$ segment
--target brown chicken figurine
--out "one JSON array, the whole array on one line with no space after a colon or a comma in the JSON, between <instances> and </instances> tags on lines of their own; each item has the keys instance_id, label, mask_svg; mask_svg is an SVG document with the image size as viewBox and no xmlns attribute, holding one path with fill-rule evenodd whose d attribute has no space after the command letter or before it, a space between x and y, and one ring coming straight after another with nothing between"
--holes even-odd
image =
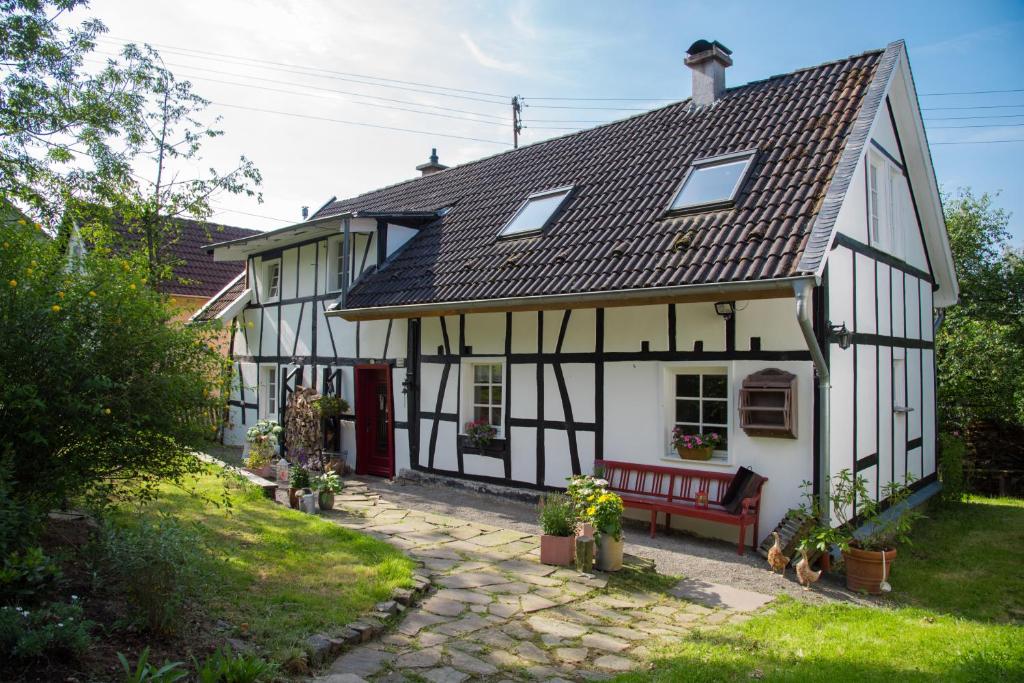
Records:
<instances>
[{"instance_id":1,"label":"brown chicken figurine","mask_svg":"<svg viewBox=\"0 0 1024 683\"><path fill-rule=\"evenodd\" d=\"M804 588L804 590L809 590L811 585L816 582L820 578L822 571L820 570L815 571L811 569L806 548L800 548L801 559L797 564L795 568L798 581Z\"/></svg>"},{"instance_id":2,"label":"brown chicken figurine","mask_svg":"<svg viewBox=\"0 0 1024 683\"><path fill-rule=\"evenodd\" d=\"M790 559L784 555L780 537L777 531L773 531L774 543L768 552L767 559L772 572L780 571L784 577L786 568L789 563Z\"/></svg>"}]
</instances>

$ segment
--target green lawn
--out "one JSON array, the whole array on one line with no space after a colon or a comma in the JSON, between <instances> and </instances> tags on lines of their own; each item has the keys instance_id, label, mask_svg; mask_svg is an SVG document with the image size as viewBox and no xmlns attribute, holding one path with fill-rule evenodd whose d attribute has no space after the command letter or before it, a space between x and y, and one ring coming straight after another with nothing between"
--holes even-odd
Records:
<instances>
[{"instance_id":1,"label":"green lawn","mask_svg":"<svg viewBox=\"0 0 1024 683\"><path fill-rule=\"evenodd\" d=\"M967 502L955 504L934 511L915 528L913 545L901 549L892 576L895 600L911 605L985 621L1024 623L1024 500L1004 498L972 498Z\"/></svg>"},{"instance_id":2,"label":"green lawn","mask_svg":"<svg viewBox=\"0 0 1024 683\"><path fill-rule=\"evenodd\" d=\"M617 678L621 682L659 681L674 682L769 680L774 681L923 681L928 680L971 681L1024 680L1024 637L1020 610L1024 592L1022 542L1024 538L1024 501L999 499L973 499L966 503L933 509L915 531L913 549L902 549L893 571L893 607L875 608L844 605L812 606L781 597L771 610L740 625L705 631L653 652L654 669Z\"/></svg>"},{"instance_id":3,"label":"green lawn","mask_svg":"<svg viewBox=\"0 0 1024 683\"><path fill-rule=\"evenodd\" d=\"M336 631L389 596L396 587L411 585L413 563L399 551L375 539L348 530L314 516L285 508L262 497L257 489L232 485L229 489L231 509L216 506L179 488L165 487L158 501L144 509L148 515L164 511L183 523L193 522L210 550L212 579L204 607L207 620L223 620L237 628L246 623L252 640L279 659L313 633ZM198 495L219 501L225 493L224 479L212 472L193 482Z\"/></svg>"}]
</instances>

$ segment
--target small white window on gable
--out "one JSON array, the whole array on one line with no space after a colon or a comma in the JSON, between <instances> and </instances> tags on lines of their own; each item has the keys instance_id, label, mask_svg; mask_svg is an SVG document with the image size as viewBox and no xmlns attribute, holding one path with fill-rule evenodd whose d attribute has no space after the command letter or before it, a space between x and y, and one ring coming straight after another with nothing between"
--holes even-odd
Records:
<instances>
[{"instance_id":1,"label":"small white window on gable","mask_svg":"<svg viewBox=\"0 0 1024 683\"><path fill-rule=\"evenodd\" d=\"M281 263L279 259L265 264L263 288L263 299L266 301L276 301L280 299L281 277Z\"/></svg>"},{"instance_id":2,"label":"small white window on gable","mask_svg":"<svg viewBox=\"0 0 1024 683\"><path fill-rule=\"evenodd\" d=\"M754 155L753 151L696 160L687 173L669 209L670 211L683 210L701 207L724 206L733 202L749 170Z\"/></svg>"},{"instance_id":3,"label":"small white window on gable","mask_svg":"<svg viewBox=\"0 0 1024 683\"><path fill-rule=\"evenodd\" d=\"M898 256L902 250L898 248L897 229L899 223L898 170L879 156L872 153L868 157L867 186L868 202L868 225L870 245Z\"/></svg>"},{"instance_id":4,"label":"small white window on gable","mask_svg":"<svg viewBox=\"0 0 1024 683\"><path fill-rule=\"evenodd\" d=\"M528 197L509 221L499 232L499 237L505 238L536 234L543 231L573 189L572 187L563 187L533 194Z\"/></svg>"},{"instance_id":5,"label":"small white window on gable","mask_svg":"<svg viewBox=\"0 0 1024 683\"><path fill-rule=\"evenodd\" d=\"M499 438L503 438L504 394L504 363L498 360L480 359L464 364L465 376L468 380L465 384L469 392L469 396L464 397L463 405L467 407L462 417L464 422L475 421L482 421L493 426L496 430Z\"/></svg>"},{"instance_id":6,"label":"small white window on gable","mask_svg":"<svg viewBox=\"0 0 1024 683\"><path fill-rule=\"evenodd\" d=\"M259 413L260 419L276 419L278 410L278 372L276 367L264 367L260 369L259 399Z\"/></svg>"},{"instance_id":7,"label":"small white window on gable","mask_svg":"<svg viewBox=\"0 0 1024 683\"><path fill-rule=\"evenodd\" d=\"M342 288L344 272L344 258L343 239L339 237L328 242L328 262L327 283L328 291L340 291Z\"/></svg>"}]
</instances>

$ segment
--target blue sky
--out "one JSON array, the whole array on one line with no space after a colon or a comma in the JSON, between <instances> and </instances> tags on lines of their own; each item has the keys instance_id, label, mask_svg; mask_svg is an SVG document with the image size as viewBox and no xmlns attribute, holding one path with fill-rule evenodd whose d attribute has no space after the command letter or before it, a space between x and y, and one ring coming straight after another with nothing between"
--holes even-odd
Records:
<instances>
[{"instance_id":1,"label":"blue sky","mask_svg":"<svg viewBox=\"0 0 1024 683\"><path fill-rule=\"evenodd\" d=\"M689 96L689 72L682 64L685 48L696 38L717 39L733 50L734 64L727 72L728 84L736 85L906 40L919 93L1017 89L1023 92L921 97L931 143L1018 139L1023 142L932 145L939 182L946 190L968 185L977 191L1002 192L997 203L1015 214L1010 223L1017 243L1024 243L1024 189L1018 161L1024 154L1024 3L1004 2L713 2L405 2L339 3L328 0L234 0L137 3L129 0L95 0L90 11L108 25L113 39L148 41L164 49L165 60L212 101L227 135L210 146L204 163L225 166L242 152L257 162L265 176L264 205L232 197L217 199L218 221L261 228L278 227L298 218L300 205L316 207L332 195L346 196L412 177L434 146L445 164L458 164L510 147L508 96L524 96L525 143L571 131L543 129L585 127L631 114L627 111L544 108L587 105L647 108ZM488 93L479 95L375 81L354 83L309 67ZM416 112L370 107L367 99L332 92L339 90L402 100L391 105ZM656 98L642 101L601 102L555 101L544 97ZM300 67L286 72L255 61L270 60ZM355 125L351 122L427 131L410 133ZM452 113L438 105L471 113Z\"/></svg>"}]
</instances>

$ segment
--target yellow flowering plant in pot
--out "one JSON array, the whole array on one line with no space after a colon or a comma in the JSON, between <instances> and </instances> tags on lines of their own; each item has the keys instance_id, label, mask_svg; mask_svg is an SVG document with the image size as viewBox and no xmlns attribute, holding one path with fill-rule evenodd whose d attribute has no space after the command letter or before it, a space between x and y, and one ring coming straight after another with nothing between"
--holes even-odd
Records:
<instances>
[{"instance_id":1,"label":"yellow flowering plant in pot","mask_svg":"<svg viewBox=\"0 0 1024 683\"><path fill-rule=\"evenodd\" d=\"M598 546L597 559L598 570L607 571L618 571L622 565L624 541L622 523L623 506L622 499L615 493L608 490L608 482L600 478L584 475L577 475L570 478L567 493L576 507L578 518L593 525Z\"/></svg>"}]
</instances>

